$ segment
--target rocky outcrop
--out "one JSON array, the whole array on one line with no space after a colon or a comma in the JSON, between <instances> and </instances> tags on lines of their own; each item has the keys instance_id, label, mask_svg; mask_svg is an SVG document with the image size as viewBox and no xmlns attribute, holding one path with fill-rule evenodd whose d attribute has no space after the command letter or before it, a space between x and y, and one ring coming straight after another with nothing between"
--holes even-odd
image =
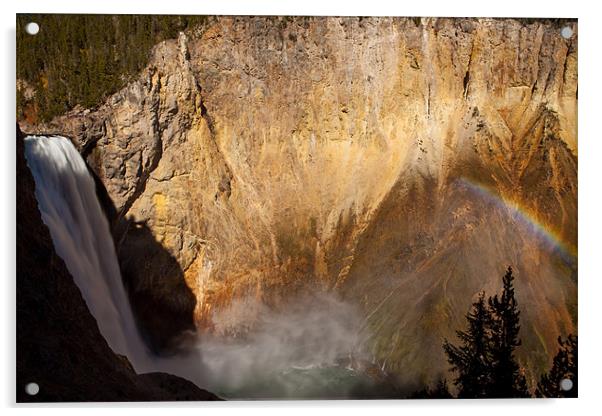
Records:
<instances>
[{"instance_id":1,"label":"rocky outcrop","mask_svg":"<svg viewBox=\"0 0 602 416\"><path fill-rule=\"evenodd\" d=\"M24 156L23 137L17 129L17 346L17 372L16 389L18 402L93 401L163 401L186 400L218 400L216 396L179 377L162 373L136 374L126 358L115 354L102 336L79 291L61 258L57 256L47 227L43 224L34 193L35 185ZM25 393L25 386L33 381L40 386L39 394L32 396Z\"/></svg>"},{"instance_id":2,"label":"rocky outcrop","mask_svg":"<svg viewBox=\"0 0 602 416\"><path fill-rule=\"evenodd\" d=\"M518 274L517 291L522 308L524 344L519 356L535 373L549 363L558 333L576 332L577 150L577 40L560 37L560 25L569 24L576 34L576 23L547 20L464 19L220 17L202 31L159 44L150 63L139 78L95 110L77 110L53 121L54 130L72 136L107 188L122 219L116 226L117 241L128 242L127 222L143 223L178 263L197 301L193 317L198 328L212 328L211 314L239 296L251 296L275 307L300 291L334 290L363 307L377 361L404 380L432 381L447 367L440 345L443 337L453 338L473 295L482 289L494 292L507 265L512 264Z\"/></svg>"}]
</instances>

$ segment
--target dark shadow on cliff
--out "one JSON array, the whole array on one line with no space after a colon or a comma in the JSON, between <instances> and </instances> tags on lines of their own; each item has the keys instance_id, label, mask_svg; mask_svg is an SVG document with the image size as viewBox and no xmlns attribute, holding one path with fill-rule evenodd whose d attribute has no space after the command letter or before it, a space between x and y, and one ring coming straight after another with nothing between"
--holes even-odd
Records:
<instances>
[{"instance_id":1,"label":"dark shadow on cliff","mask_svg":"<svg viewBox=\"0 0 602 416\"><path fill-rule=\"evenodd\" d=\"M148 226L144 223L130 222L118 249L118 255L124 283L128 292L131 304L140 329L148 344L155 353L162 354L170 353L180 335L187 331L195 330L193 316L196 303L196 298L184 280L184 274L175 258L156 240Z\"/></svg>"},{"instance_id":2,"label":"dark shadow on cliff","mask_svg":"<svg viewBox=\"0 0 602 416\"><path fill-rule=\"evenodd\" d=\"M105 215L110 225L112 231L114 229L113 225L116 220L118 215L117 210L106 188L99 177L94 170L90 165L86 159L84 158L85 163L89 173L94 180L96 193L98 199Z\"/></svg>"},{"instance_id":3,"label":"dark shadow on cliff","mask_svg":"<svg viewBox=\"0 0 602 416\"><path fill-rule=\"evenodd\" d=\"M214 400L216 396L199 388L185 379L163 373L136 374L126 357L115 354L104 339L80 292L62 259L56 253L48 229L42 221L34 192L35 184L24 157L23 135L17 125L16 202L17 221L16 332L16 402L133 401ZM41 387L37 396L26 395L25 386L33 381Z\"/></svg>"},{"instance_id":4,"label":"dark shadow on cliff","mask_svg":"<svg viewBox=\"0 0 602 416\"><path fill-rule=\"evenodd\" d=\"M86 162L89 172L95 181L97 197L110 224L123 279L137 324L148 345L154 353L161 355L172 353L183 333L195 330L193 316L196 303L196 298L185 282L184 274L177 261L154 237L149 227L143 222L135 222L122 216L122 212L118 211L100 178L87 160Z\"/></svg>"}]
</instances>

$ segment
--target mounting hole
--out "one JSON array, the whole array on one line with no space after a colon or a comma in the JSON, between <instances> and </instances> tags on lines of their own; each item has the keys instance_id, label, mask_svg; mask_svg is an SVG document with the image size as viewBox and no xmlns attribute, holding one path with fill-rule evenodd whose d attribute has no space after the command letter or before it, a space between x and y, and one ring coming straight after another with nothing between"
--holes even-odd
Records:
<instances>
[{"instance_id":1,"label":"mounting hole","mask_svg":"<svg viewBox=\"0 0 602 416\"><path fill-rule=\"evenodd\" d=\"M573 384L572 380L565 378L566 379L562 379L560 383L560 389L563 391L569 391L573 388Z\"/></svg>"},{"instance_id":2,"label":"mounting hole","mask_svg":"<svg viewBox=\"0 0 602 416\"><path fill-rule=\"evenodd\" d=\"M38 24L34 22L29 22L31 23L27 23L25 27L25 31L30 35L36 35L39 31L40 28Z\"/></svg>"},{"instance_id":3,"label":"mounting hole","mask_svg":"<svg viewBox=\"0 0 602 416\"><path fill-rule=\"evenodd\" d=\"M566 39L570 39L571 38L573 34L573 30L568 26L566 26L561 29L561 36Z\"/></svg>"},{"instance_id":4,"label":"mounting hole","mask_svg":"<svg viewBox=\"0 0 602 416\"><path fill-rule=\"evenodd\" d=\"M34 382L30 383L28 383L25 387L25 391L28 395L33 396L37 395L38 394L40 389L38 384Z\"/></svg>"}]
</instances>

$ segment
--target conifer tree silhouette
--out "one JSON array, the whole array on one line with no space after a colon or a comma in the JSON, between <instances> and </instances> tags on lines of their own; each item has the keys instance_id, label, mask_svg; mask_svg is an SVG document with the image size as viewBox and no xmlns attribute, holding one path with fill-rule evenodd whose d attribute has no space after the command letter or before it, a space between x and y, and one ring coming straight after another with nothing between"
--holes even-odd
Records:
<instances>
[{"instance_id":1,"label":"conifer tree silhouette","mask_svg":"<svg viewBox=\"0 0 602 416\"><path fill-rule=\"evenodd\" d=\"M569 335L567 339L563 340L559 335L558 339L559 349L553 361L553 365L549 372L541 376L541 378L537 386L536 393L536 397L543 397L556 398L569 397L574 398L578 397L578 374L577 370L578 358L577 347L578 341L577 336ZM571 380L573 386L567 391L562 389L562 381L565 379Z\"/></svg>"},{"instance_id":2,"label":"conifer tree silhouette","mask_svg":"<svg viewBox=\"0 0 602 416\"><path fill-rule=\"evenodd\" d=\"M452 370L458 374L453 383L458 389L458 398L511 398L530 397L525 377L514 355L515 349L522 344L519 338L520 324L520 313L515 296L513 284L514 278L512 268L509 266L503 278L503 289L501 295L496 295L485 300L485 293L481 292L466 316L468 323L467 331L458 331L457 335L461 342L459 346L452 345L446 338L443 346Z\"/></svg>"},{"instance_id":3,"label":"conifer tree silhouette","mask_svg":"<svg viewBox=\"0 0 602 416\"><path fill-rule=\"evenodd\" d=\"M445 339L443 347L453 371L458 373L453 383L458 387L458 398L473 398L488 397L490 392L491 378L491 356L490 351L491 335L489 329L492 317L485 301L485 292L480 292L477 301L473 303L471 309L466 316L468 327L466 331L457 331L457 335L461 342L461 346L454 346Z\"/></svg>"},{"instance_id":4,"label":"conifer tree silhouette","mask_svg":"<svg viewBox=\"0 0 602 416\"><path fill-rule=\"evenodd\" d=\"M503 278L503 290L501 296L496 295L489 298L488 303L491 314L491 335L492 380L489 397L512 398L529 397L526 380L514 355L514 349L522 344L519 338L520 325L519 320L520 312L518 308L513 285L514 278L512 268L509 266Z\"/></svg>"}]
</instances>

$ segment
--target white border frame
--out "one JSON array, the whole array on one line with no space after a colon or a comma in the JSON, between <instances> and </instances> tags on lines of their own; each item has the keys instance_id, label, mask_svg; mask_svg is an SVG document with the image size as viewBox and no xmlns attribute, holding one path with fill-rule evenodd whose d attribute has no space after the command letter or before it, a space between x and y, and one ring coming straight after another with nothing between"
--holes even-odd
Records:
<instances>
[{"instance_id":1,"label":"white border frame","mask_svg":"<svg viewBox=\"0 0 602 416\"><path fill-rule=\"evenodd\" d=\"M364 415L374 409L380 414L396 414L414 412L425 414L450 415L485 414L492 416L525 411L561 415L591 411L597 407L602 369L599 350L602 341L600 332L602 277L596 242L601 234L601 163L598 159L602 153L598 121L602 96L600 75L600 47L602 16L597 12L594 1L561 1L529 2L525 0L504 0L499 2L454 0L400 2L396 4L391 0L301 0L297 1L273 0L213 0L209 2L161 1L105 0L97 2L71 0L21 1L9 0L1 2L2 38L2 57L0 65L3 96L1 101L2 155L0 180L2 245L0 251L4 268L2 297L3 318L0 393L3 404L13 411L37 409L52 414L79 414L83 406L94 414L105 414L109 407L116 414L128 414L135 408L143 407L146 415L163 415L166 408L173 408L179 414L196 414L216 411L239 415L296 414L343 412L347 415ZM580 366L579 399L552 400L360 401L328 401L194 403L92 404L15 405L15 219L15 38L15 13L103 13L281 15L451 16L524 17L567 17L579 19L579 223L579 344Z\"/></svg>"}]
</instances>

